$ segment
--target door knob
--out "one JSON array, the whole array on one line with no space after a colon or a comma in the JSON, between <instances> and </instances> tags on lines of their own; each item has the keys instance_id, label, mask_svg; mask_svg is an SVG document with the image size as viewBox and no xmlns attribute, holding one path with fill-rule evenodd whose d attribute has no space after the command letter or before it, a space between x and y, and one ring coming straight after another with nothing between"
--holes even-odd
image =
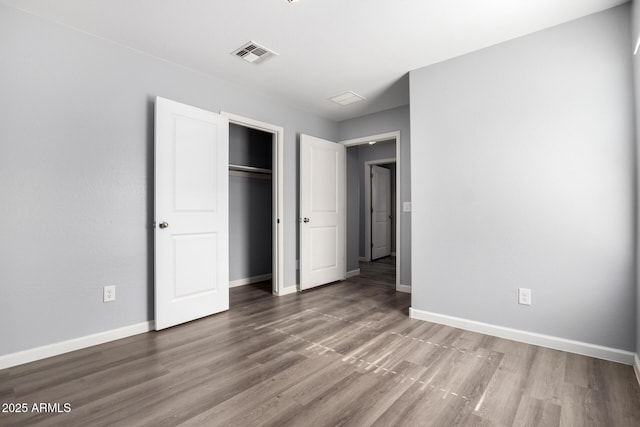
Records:
<instances>
[{"instance_id":1,"label":"door knob","mask_svg":"<svg viewBox=\"0 0 640 427\"><path fill-rule=\"evenodd\" d=\"M159 224L159 228L162 229L168 228L169 224L166 222L162 222Z\"/></svg>"},{"instance_id":2,"label":"door knob","mask_svg":"<svg viewBox=\"0 0 640 427\"><path fill-rule=\"evenodd\" d=\"M304 223L306 223L310 222L310 219L305 217L303 220Z\"/></svg>"}]
</instances>

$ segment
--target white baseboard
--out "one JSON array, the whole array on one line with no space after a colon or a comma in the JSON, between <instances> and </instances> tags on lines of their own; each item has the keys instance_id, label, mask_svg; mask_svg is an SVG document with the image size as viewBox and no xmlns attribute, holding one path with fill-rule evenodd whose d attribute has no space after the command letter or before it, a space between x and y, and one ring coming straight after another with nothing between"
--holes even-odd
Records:
<instances>
[{"instance_id":1,"label":"white baseboard","mask_svg":"<svg viewBox=\"0 0 640 427\"><path fill-rule=\"evenodd\" d=\"M407 293L411 293L411 286L408 285L398 284L396 286L396 291L399 292Z\"/></svg>"},{"instance_id":2,"label":"white baseboard","mask_svg":"<svg viewBox=\"0 0 640 427\"><path fill-rule=\"evenodd\" d=\"M628 351L582 342L546 335L499 326L456 317L439 314L410 308L410 318L442 324L475 332L554 349L583 355L630 365L634 365L634 353Z\"/></svg>"},{"instance_id":3,"label":"white baseboard","mask_svg":"<svg viewBox=\"0 0 640 427\"><path fill-rule=\"evenodd\" d=\"M120 339L154 330L154 321L148 321L108 331L98 333L31 349L2 356L0 356L0 369L3 369L55 356L77 350Z\"/></svg>"},{"instance_id":4,"label":"white baseboard","mask_svg":"<svg viewBox=\"0 0 640 427\"><path fill-rule=\"evenodd\" d=\"M366 257L359 257L359 261L364 262L370 262L370 260Z\"/></svg>"},{"instance_id":5,"label":"white baseboard","mask_svg":"<svg viewBox=\"0 0 640 427\"><path fill-rule=\"evenodd\" d=\"M270 273L268 274L261 275L230 281L228 286L231 288L257 283L263 281L272 279L272 274Z\"/></svg>"},{"instance_id":6,"label":"white baseboard","mask_svg":"<svg viewBox=\"0 0 640 427\"><path fill-rule=\"evenodd\" d=\"M637 353L634 356L634 370L639 386L640 384L640 360Z\"/></svg>"},{"instance_id":7,"label":"white baseboard","mask_svg":"<svg viewBox=\"0 0 640 427\"><path fill-rule=\"evenodd\" d=\"M348 278L360 275L360 269L355 269L357 270L348 271L346 274L346 278Z\"/></svg>"},{"instance_id":8,"label":"white baseboard","mask_svg":"<svg viewBox=\"0 0 640 427\"><path fill-rule=\"evenodd\" d=\"M295 293L298 291L296 284L292 286L284 287L282 291L277 292L274 292L274 295L278 296L282 296Z\"/></svg>"}]
</instances>

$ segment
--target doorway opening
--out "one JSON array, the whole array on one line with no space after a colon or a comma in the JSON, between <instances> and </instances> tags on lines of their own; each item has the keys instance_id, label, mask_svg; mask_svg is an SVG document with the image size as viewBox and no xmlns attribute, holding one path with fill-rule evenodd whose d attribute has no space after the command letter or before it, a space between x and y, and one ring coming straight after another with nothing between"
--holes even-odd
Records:
<instances>
[{"instance_id":1,"label":"doorway opening","mask_svg":"<svg viewBox=\"0 0 640 427\"><path fill-rule=\"evenodd\" d=\"M281 295L284 287L283 278L283 230L282 169L284 128L225 112L220 113L229 119L229 273L230 287L235 287L263 282L271 280L271 294Z\"/></svg>"},{"instance_id":2,"label":"doorway opening","mask_svg":"<svg viewBox=\"0 0 640 427\"><path fill-rule=\"evenodd\" d=\"M400 154L400 131L381 134L339 142L347 147L347 277L359 276L363 279L370 277L381 277L380 273L384 270L385 282L395 285L396 291L405 291L400 284L401 249L400 182L401 171ZM383 187L388 186L388 194L378 192L381 182ZM372 187L372 173L376 175Z\"/></svg>"}]
</instances>

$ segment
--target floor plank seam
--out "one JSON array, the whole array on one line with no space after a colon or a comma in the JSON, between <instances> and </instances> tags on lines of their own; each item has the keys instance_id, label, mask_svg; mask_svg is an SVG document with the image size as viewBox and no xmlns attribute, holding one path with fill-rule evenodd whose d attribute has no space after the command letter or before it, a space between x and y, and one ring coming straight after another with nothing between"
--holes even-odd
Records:
<instances>
[{"instance_id":1,"label":"floor plank seam","mask_svg":"<svg viewBox=\"0 0 640 427\"><path fill-rule=\"evenodd\" d=\"M454 346L435 343L431 341L405 335L391 331L390 334L414 341L418 341L425 344L446 349L458 352L462 354L467 354L474 355L478 358L485 358L490 361L492 360L490 356L484 356L480 354L476 354L471 351L461 349Z\"/></svg>"},{"instance_id":2,"label":"floor plank seam","mask_svg":"<svg viewBox=\"0 0 640 427\"><path fill-rule=\"evenodd\" d=\"M472 354L473 352L464 350L453 346L441 344L436 343L418 338L391 331L390 334L399 336L405 339L416 341L437 347L439 347L464 354ZM325 313L319 311L314 309L308 309L304 311L310 311L324 316L333 319L338 320L359 326L360 326L380 332L379 329L374 328L369 325L363 323L355 322L342 318ZM477 354L476 357L481 358L485 358L485 356ZM491 357L487 356L486 357L487 360L491 360Z\"/></svg>"},{"instance_id":3,"label":"floor plank seam","mask_svg":"<svg viewBox=\"0 0 640 427\"><path fill-rule=\"evenodd\" d=\"M371 322L369 322L369 324L360 323L358 322L354 322L350 320L324 313L314 309L309 309L304 311L310 311L324 316L333 319L341 321L359 326L376 331L376 332L380 332L380 330L371 326Z\"/></svg>"},{"instance_id":4,"label":"floor plank seam","mask_svg":"<svg viewBox=\"0 0 640 427\"><path fill-rule=\"evenodd\" d=\"M397 377L403 381L407 379L413 382L417 382L421 384L420 391L424 391L428 388L433 391L437 388L435 385L429 384L430 380L425 382L417 378L406 375L391 368L386 368L374 362L370 362L364 359L351 356L340 360L343 362L350 359L352 360L349 364L357 361L368 366L364 369L366 373L370 373L377 375L378 371L382 370ZM340 355L341 353L334 349L313 341L307 339L294 334L289 333L281 329L263 325L263 326L276 332L290 337L296 340L303 341L312 345L304 349L310 351L315 348L318 347L324 350L316 354L323 355L331 352ZM446 399L448 395L467 401L473 400L472 398L460 393L454 392L449 389L439 388L440 391L444 393L442 399ZM377 369L373 371L370 370L373 366Z\"/></svg>"}]
</instances>

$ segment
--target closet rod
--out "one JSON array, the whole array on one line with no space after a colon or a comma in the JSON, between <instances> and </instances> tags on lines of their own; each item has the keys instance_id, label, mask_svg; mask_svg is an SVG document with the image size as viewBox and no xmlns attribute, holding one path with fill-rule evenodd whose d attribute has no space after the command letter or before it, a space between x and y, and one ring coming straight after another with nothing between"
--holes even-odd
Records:
<instances>
[{"instance_id":1,"label":"closet rod","mask_svg":"<svg viewBox=\"0 0 640 427\"><path fill-rule=\"evenodd\" d=\"M251 172L253 173L272 174L272 170L270 169L260 168L248 166L230 164L229 166L229 170L234 171Z\"/></svg>"}]
</instances>

